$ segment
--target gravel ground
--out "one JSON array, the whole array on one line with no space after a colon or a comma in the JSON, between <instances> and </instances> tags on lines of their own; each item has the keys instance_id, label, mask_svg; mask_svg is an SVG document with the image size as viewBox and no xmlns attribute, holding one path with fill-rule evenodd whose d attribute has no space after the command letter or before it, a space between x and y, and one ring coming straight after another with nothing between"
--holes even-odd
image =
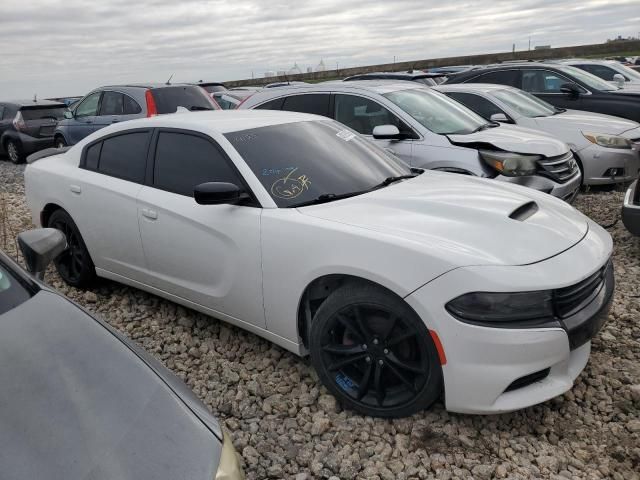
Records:
<instances>
[{"instance_id":1,"label":"gravel ground","mask_svg":"<svg viewBox=\"0 0 640 480\"><path fill-rule=\"evenodd\" d=\"M319 383L308 361L295 356L258 337L149 294L106 281L91 292L68 288L52 271L48 275L49 283L135 340L186 381L228 429L243 460L248 479L274 478L387 479L465 478L640 479L640 341L639 310L640 244L619 222L609 230L614 237L617 290L609 321L593 342L591 360L571 391L545 403L514 413L491 416L471 416L446 413L441 404L410 418L390 421L365 417L343 410ZM22 168L0 160L0 184L13 234L31 224L24 202ZM579 196L575 206L605 226L618 218L624 192L590 191ZM14 253L14 243L6 241L2 248Z\"/></svg>"}]
</instances>

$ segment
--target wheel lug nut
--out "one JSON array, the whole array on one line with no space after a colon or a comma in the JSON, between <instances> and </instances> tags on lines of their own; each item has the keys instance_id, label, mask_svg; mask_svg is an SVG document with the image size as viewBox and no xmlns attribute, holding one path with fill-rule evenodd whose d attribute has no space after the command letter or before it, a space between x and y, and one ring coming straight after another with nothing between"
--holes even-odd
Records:
<instances>
[{"instance_id":1,"label":"wheel lug nut","mask_svg":"<svg viewBox=\"0 0 640 480\"><path fill-rule=\"evenodd\" d=\"M371 357L367 356L365 359L366 362L369 363L371 362Z\"/></svg>"},{"instance_id":2,"label":"wheel lug nut","mask_svg":"<svg viewBox=\"0 0 640 480\"><path fill-rule=\"evenodd\" d=\"M384 362L381 358L378 362L379 365L383 365L384 363Z\"/></svg>"},{"instance_id":3,"label":"wheel lug nut","mask_svg":"<svg viewBox=\"0 0 640 480\"><path fill-rule=\"evenodd\" d=\"M364 344L360 347L364 350L367 350L368 346L365 344Z\"/></svg>"},{"instance_id":4,"label":"wheel lug nut","mask_svg":"<svg viewBox=\"0 0 640 480\"><path fill-rule=\"evenodd\" d=\"M376 337L373 341L374 345L378 345L379 342L377 338Z\"/></svg>"},{"instance_id":5,"label":"wheel lug nut","mask_svg":"<svg viewBox=\"0 0 640 480\"><path fill-rule=\"evenodd\" d=\"M385 348L383 351L385 355L388 355L389 354L389 350Z\"/></svg>"}]
</instances>

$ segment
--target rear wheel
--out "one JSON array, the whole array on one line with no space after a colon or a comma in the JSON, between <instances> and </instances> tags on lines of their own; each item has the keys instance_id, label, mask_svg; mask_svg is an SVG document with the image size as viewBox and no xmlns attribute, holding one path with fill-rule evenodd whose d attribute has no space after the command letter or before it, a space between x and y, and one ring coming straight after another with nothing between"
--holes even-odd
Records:
<instances>
[{"instance_id":1,"label":"rear wheel","mask_svg":"<svg viewBox=\"0 0 640 480\"><path fill-rule=\"evenodd\" d=\"M5 148L10 161L15 164L21 164L24 160L24 153L20 144L21 143L11 139L6 142Z\"/></svg>"},{"instance_id":2,"label":"rear wheel","mask_svg":"<svg viewBox=\"0 0 640 480\"><path fill-rule=\"evenodd\" d=\"M59 274L65 282L72 286L79 288L85 288L90 286L96 280L95 267L80 233L72 218L66 211L61 209L54 211L49 220L48 226L62 231L65 235L67 240L68 248L55 259L54 263Z\"/></svg>"},{"instance_id":3,"label":"rear wheel","mask_svg":"<svg viewBox=\"0 0 640 480\"><path fill-rule=\"evenodd\" d=\"M407 416L429 407L442 393L442 373L437 350L424 323L402 299L381 287L363 284L346 285L332 293L318 310L311 325L309 345L312 362L325 386L345 405L366 415L384 417L396 417Z\"/></svg>"}]
</instances>

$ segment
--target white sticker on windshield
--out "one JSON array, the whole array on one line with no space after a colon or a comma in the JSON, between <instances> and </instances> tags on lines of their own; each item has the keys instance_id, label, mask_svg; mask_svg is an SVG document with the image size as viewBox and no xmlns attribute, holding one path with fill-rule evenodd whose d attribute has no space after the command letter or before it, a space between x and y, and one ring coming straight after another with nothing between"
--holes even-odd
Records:
<instances>
[{"instance_id":1,"label":"white sticker on windshield","mask_svg":"<svg viewBox=\"0 0 640 480\"><path fill-rule=\"evenodd\" d=\"M340 138L346 141L350 141L351 140L357 136L352 132L350 131L345 129L338 132L336 135Z\"/></svg>"}]
</instances>

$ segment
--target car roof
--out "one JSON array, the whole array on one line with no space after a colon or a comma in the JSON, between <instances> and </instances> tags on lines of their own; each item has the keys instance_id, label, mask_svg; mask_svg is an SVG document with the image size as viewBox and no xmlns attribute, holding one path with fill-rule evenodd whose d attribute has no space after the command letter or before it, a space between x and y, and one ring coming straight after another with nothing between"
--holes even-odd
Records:
<instances>
[{"instance_id":1,"label":"car roof","mask_svg":"<svg viewBox=\"0 0 640 480\"><path fill-rule=\"evenodd\" d=\"M549 62L554 63L567 64L569 65L577 63L584 64L595 64L593 65L602 64L619 64L621 63L615 60L593 59L587 59L574 58L570 59L563 59Z\"/></svg>"},{"instance_id":2,"label":"car roof","mask_svg":"<svg viewBox=\"0 0 640 480\"><path fill-rule=\"evenodd\" d=\"M215 110L213 111L181 112L172 114L160 115L148 118L142 118L120 123L117 128L108 131L112 133L128 129L149 127L162 128L179 128L201 130L211 130L223 134L269 126L310 121L327 120L327 118L303 113L267 110Z\"/></svg>"},{"instance_id":3,"label":"car roof","mask_svg":"<svg viewBox=\"0 0 640 480\"><path fill-rule=\"evenodd\" d=\"M272 94L273 97L282 96L283 93L296 92L303 93L309 91L325 91L329 92L334 91L368 91L382 94L401 90L427 88L427 86L412 81L396 80L381 80L374 79L370 80L357 80L346 82L339 80L306 85L292 85L269 90L256 93L256 97L262 95Z\"/></svg>"},{"instance_id":4,"label":"car roof","mask_svg":"<svg viewBox=\"0 0 640 480\"><path fill-rule=\"evenodd\" d=\"M444 74L438 73L430 73L419 71L407 72L409 71L403 71L399 72L372 72L354 75L344 80L360 78L373 77L387 77L390 79L402 79L404 78L411 79L430 78L444 76Z\"/></svg>"},{"instance_id":5,"label":"car roof","mask_svg":"<svg viewBox=\"0 0 640 480\"><path fill-rule=\"evenodd\" d=\"M59 101L45 100L40 100L34 101L33 99L25 100L20 100L0 101L0 103L7 104L20 107L36 107L41 106L45 107L58 106L66 108L65 104Z\"/></svg>"},{"instance_id":6,"label":"car roof","mask_svg":"<svg viewBox=\"0 0 640 480\"><path fill-rule=\"evenodd\" d=\"M499 84L481 83L463 83L461 84L442 84L432 88L439 91L472 91L488 93L496 91L505 90L516 90L516 88L511 86Z\"/></svg>"},{"instance_id":7,"label":"car roof","mask_svg":"<svg viewBox=\"0 0 640 480\"><path fill-rule=\"evenodd\" d=\"M96 88L92 91L98 91L103 89L112 88L134 88L153 89L173 87L199 86L200 85L185 83L175 83L171 84L161 83L154 83L150 82L148 83L137 83L114 85L107 85Z\"/></svg>"}]
</instances>

